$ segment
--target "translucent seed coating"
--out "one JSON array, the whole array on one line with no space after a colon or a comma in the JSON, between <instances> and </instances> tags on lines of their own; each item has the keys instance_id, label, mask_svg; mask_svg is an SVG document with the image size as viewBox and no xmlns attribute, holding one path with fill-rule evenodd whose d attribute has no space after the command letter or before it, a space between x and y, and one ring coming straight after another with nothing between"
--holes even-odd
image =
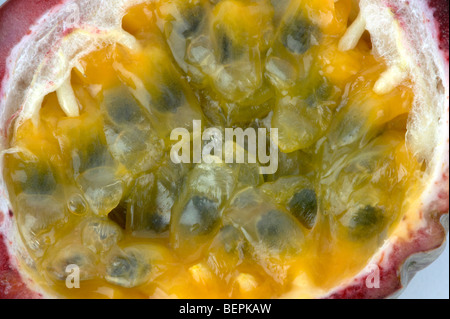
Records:
<instances>
[{"instance_id":1,"label":"translucent seed coating","mask_svg":"<svg viewBox=\"0 0 450 319\"><path fill-rule=\"evenodd\" d=\"M182 12L182 15L184 19L184 29L182 33L185 38L188 38L196 34L200 27L205 17L205 10L202 6L198 5L190 7L189 7Z\"/></svg>"},{"instance_id":2,"label":"translucent seed coating","mask_svg":"<svg viewBox=\"0 0 450 319\"><path fill-rule=\"evenodd\" d=\"M86 223L82 231L82 236L83 244L94 252L101 253L105 252L111 249L122 237L122 231L118 225L108 220L98 218L94 218Z\"/></svg>"},{"instance_id":3,"label":"translucent seed coating","mask_svg":"<svg viewBox=\"0 0 450 319\"><path fill-rule=\"evenodd\" d=\"M301 18L297 17L288 22L283 28L281 35L281 41L284 46L290 51L295 54L303 54L310 48L311 42L311 38L312 26L305 20Z\"/></svg>"},{"instance_id":4,"label":"translucent seed coating","mask_svg":"<svg viewBox=\"0 0 450 319\"><path fill-rule=\"evenodd\" d=\"M256 227L259 239L263 245L272 250L281 252L287 250L291 250L296 247L296 243L292 241L292 235L298 232L298 227L286 214L277 210L272 210L262 215L257 223Z\"/></svg>"},{"instance_id":5,"label":"translucent seed coating","mask_svg":"<svg viewBox=\"0 0 450 319\"><path fill-rule=\"evenodd\" d=\"M219 215L217 203L205 197L199 196L193 196L186 205L181 215L180 224L185 230L190 232L194 235L205 235L212 231L216 225L220 216Z\"/></svg>"},{"instance_id":6,"label":"translucent seed coating","mask_svg":"<svg viewBox=\"0 0 450 319\"><path fill-rule=\"evenodd\" d=\"M104 103L107 113L109 117L115 124L122 125L131 124L136 125L144 120L143 111L131 94L128 90L121 88L116 92L105 92L106 97L105 98Z\"/></svg>"},{"instance_id":7,"label":"translucent seed coating","mask_svg":"<svg viewBox=\"0 0 450 319\"><path fill-rule=\"evenodd\" d=\"M144 261L142 257L137 252L132 251L119 254L111 258L110 262L107 267L105 279L109 282L113 284L128 288L135 287L144 283L149 275L151 268L150 264Z\"/></svg>"},{"instance_id":8,"label":"translucent seed coating","mask_svg":"<svg viewBox=\"0 0 450 319\"><path fill-rule=\"evenodd\" d=\"M55 190L57 185L55 177L51 169L48 164L42 163L31 163L24 165L25 180L20 182L23 192L29 194L50 194Z\"/></svg>"}]
</instances>

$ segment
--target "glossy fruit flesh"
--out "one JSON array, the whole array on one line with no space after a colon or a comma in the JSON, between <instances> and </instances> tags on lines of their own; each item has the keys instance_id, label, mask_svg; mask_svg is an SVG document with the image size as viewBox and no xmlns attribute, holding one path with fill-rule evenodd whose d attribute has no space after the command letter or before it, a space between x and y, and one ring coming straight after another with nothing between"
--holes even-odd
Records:
<instances>
[{"instance_id":1,"label":"glossy fruit flesh","mask_svg":"<svg viewBox=\"0 0 450 319\"><path fill-rule=\"evenodd\" d=\"M91 53L80 61L81 68L72 70L71 84L80 108L80 116L66 117L54 92L45 97L40 110L38 123L29 120L20 126L10 141L11 148L5 156L5 174L20 233L49 290L66 297L159 297L171 295L186 297L283 297L300 281L306 298L313 289L326 291L359 272L387 237L408 207L407 197L420 191L418 186L423 168L409 151L405 141L406 123L414 97L407 81L378 96L372 89L386 67L384 61L373 57L369 38L363 37L355 48L345 52L338 49L339 40L346 30L352 8L351 1L290 1L286 7L266 1L251 2L230 0L217 2L172 0L133 7L123 19L123 28L139 40L140 50L132 51L118 44ZM263 178L254 173L258 165L238 164L173 164L169 157L171 129L181 127L192 130L192 120L202 120L207 127L246 127L271 126L279 129L279 172ZM65 285L63 268L73 262L81 267L81 288L69 290Z\"/></svg>"}]
</instances>

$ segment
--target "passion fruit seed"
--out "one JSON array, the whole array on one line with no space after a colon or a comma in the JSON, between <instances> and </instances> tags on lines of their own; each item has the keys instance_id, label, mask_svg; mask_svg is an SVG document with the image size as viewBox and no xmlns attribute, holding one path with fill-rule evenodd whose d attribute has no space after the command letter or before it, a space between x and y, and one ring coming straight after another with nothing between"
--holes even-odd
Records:
<instances>
[{"instance_id":1,"label":"passion fruit seed","mask_svg":"<svg viewBox=\"0 0 450 319\"><path fill-rule=\"evenodd\" d=\"M294 243L296 237L291 235L298 233L298 226L289 218L287 214L277 210L272 210L262 215L256 224L257 233L260 241L264 246L272 250L282 252L287 250L291 250L296 247L298 243Z\"/></svg>"},{"instance_id":2,"label":"passion fruit seed","mask_svg":"<svg viewBox=\"0 0 450 319\"><path fill-rule=\"evenodd\" d=\"M148 225L149 225L149 229L154 231L157 233L161 233L166 231L169 229L170 221L170 216L164 215L158 213L154 213L149 216Z\"/></svg>"},{"instance_id":3,"label":"passion fruit seed","mask_svg":"<svg viewBox=\"0 0 450 319\"><path fill-rule=\"evenodd\" d=\"M229 63L234 60L238 59L243 53L243 49L236 44L223 28L218 27L216 34L217 41L219 50L219 54L220 58L219 59L220 63L225 64Z\"/></svg>"},{"instance_id":4,"label":"passion fruit seed","mask_svg":"<svg viewBox=\"0 0 450 319\"><path fill-rule=\"evenodd\" d=\"M146 262L138 253L132 251L130 252L126 252L114 255L107 266L105 279L109 282L113 284L128 288L135 287L145 283L150 272L151 268L150 264Z\"/></svg>"},{"instance_id":5,"label":"passion fruit seed","mask_svg":"<svg viewBox=\"0 0 450 319\"><path fill-rule=\"evenodd\" d=\"M332 93L332 87L326 78L322 78L324 79L321 79L321 83L315 87L305 100L307 105L311 107L317 107L318 104L323 103L328 100L330 96Z\"/></svg>"},{"instance_id":6,"label":"passion fruit seed","mask_svg":"<svg viewBox=\"0 0 450 319\"><path fill-rule=\"evenodd\" d=\"M182 90L181 85L174 81L169 80L166 84L162 84L159 88L159 94L157 99L154 105L158 111L165 113L165 112L176 113L178 109L185 103L185 97Z\"/></svg>"},{"instance_id":7,"label":"passion fruit seed","mask_svg":"<svg viewBox=\"0 0 450 319\"><path fill-rule=\"evenodd\" d=\"M201 26L201 25L205 18L205 9L199 5L189 7L182 11L182 14L184 23L184 27L182 33L185 38L189 38L197 34Z\"/></svg>"},{"instance_id":8,"label":"passion fruit seed","mask_svg":"<svg viewBox=\"0 0 450 319\"><path fill-rule=\"evenodd\" d=\"M79 270L80 280L88 280L93 278L96 274L95 265L97 261L97 258L94 253L85 247L76 244L72 244L60 249L56 252L54 257L47 266L47 271L51 277L57 280L65 280L68 274L67 269L68 266L73 265L77 266Z\"/></svg>"},{"instance_id":9,"label":"passion fruit seed","mask_svg":"<svg viewBox=\"0 0 450 319\"><path fill-rule=\"evenodd\" d=\"M175 191L170 187L168 189L163 181L170 176L162 176L158 173L156 182L153 174L146 174L138 178L133 189L132 194L128 200L127 214L128 222L128 228L134 232L139 233L139 236L151 236L165 232L169 229L171 216L171 211L174 201Z\"/></svg>"},{"instance_id":10,"label":"passion fruit seed","mask_svg":"<svg viewBox=\"0 0 450 319\"><path fill-rule=\"evenodd\" d=\"M310 229L314 226L318 209L316 193L313 189L302 189L293 196L288 205L290 211L306 228Z\"/></svg>"},{"instance_id":11,"label":"passion fruit seed","mask_svg":"<svg viewBox=\"0 0 450 319\"><path fill-rule=\"evenodd\" d=\"M152 131L146 131L133 128L125 129L118 134L119 135L107 136L110 151L113 157L130 171L136 174L154 168L158 163L163 155L162 142Z\"/></svg>"},{"instance_id":12,"label":"passion fruit seed","mask_svg":"<svg viewBox=\"0 0 450 319\"><path fill-rule=\"evenodd\" d=\"M283 45L291 52L295 54L304 54L310 47L311 43L311 39L313 28L310 23L303 18L295 17L290 20L283 26L280 37Z\"/></svg>"},{"instance_id":13,"label":"passion fruit seed","mask_svg":"<svg viewBox=\"0 0 450 319\"><path fill-rule=\"evenodd\" d=\"M106 219L94 218L87 222L82 231L82 240L84 245L96 253L103 253L108 251L117 244L117 243L122 237L122 231L120 227L116 224Z\"/></svg>"},{"instance_id":14,"label":"passion fruit seed","mask_svg":"<svg viewBox=\"0 0 450 319\"><path fill-rule=\"evenodd\" d=\"M380 230L384 227L384 216L383 211L380 207L376 207L368 205L363 208L358 209L358 211L354 214L350 220L348 228L351 238L356 239L368 239L373 237L378 234Z\"/></svg>"},{"instance_id":15,"label":"passion fruit seed","mask_svg":"<svg viewBox=\"0 0 450 319\"><path fill-rule=\"evenodd\" d=\"M110 154L105 144L101 140L100 136L94 136L87 143L77 150L76 150L73 158L75 171L82 173L90 169L99 167L109 163L112 159Z\"/></svg>"},{"instance_id":16,"label":"passion fruit seed","mask_svg":"<svg viewBox=\"0 0 450 319\"><path fill-rule=\"evenodd\" d=\"M234 253L242 249L242 247L244 244L245 239L241 232L238 229L231 225L226 225L219 230L218 236L224 248L227 253Z\"/></svg>"},{"instance_id":17,"label":"passion fruit seed","mask_svg":"<svg viewBox=\"0 0 450 319\"><path fill-rule=\"evenodd\" d=\"M146 117L144 114L142 109L127 88L120 88L115 90L111 90L105 93L104 106L109 117L111 121L117 125L136 125L141 123L145 121Z\"/></svg>"},{"instance_id":18,"label":"passion fruit seed","mask_svg":"<svg viewBox=\"0 0 450 319\"><path fill-rule=\"evenodd\" d=\"M118 205L122 197L123 191L123 183L115 178L115 170L110 167L98 167L87 170L79 176L78 176L76 180L81 189L84 193L86 199L89 203L92 210L97 214L101 216L105 216L114 208Z\"/></svg>"},{"instance_id":19,"label":"passion fruit seed","mask_svg":"<svg viewBox=\"0 0 450 319\"><path fill-rule=\"evenodd\" d=\"M54 175L49 165L48 164L39 162L40 163L24 163L23 168L24 180L20 182L21 188L24 193L31 194L50 194L57 188L57 183Z\"/></svg>"},{"instance_id":20,"label":"passion fruit seed","mask_svg":"<svg viewBox=\"0 0 450 319\"><path fill-rule=\"evenodd\" d=\"M185 206L180 218L180 225L184 232L188 232L194 235L205 235L209 233L214 229L218 222L220 217L217 203L205 197L196 195L191 198Z\"/></svg>"}]
</instances>

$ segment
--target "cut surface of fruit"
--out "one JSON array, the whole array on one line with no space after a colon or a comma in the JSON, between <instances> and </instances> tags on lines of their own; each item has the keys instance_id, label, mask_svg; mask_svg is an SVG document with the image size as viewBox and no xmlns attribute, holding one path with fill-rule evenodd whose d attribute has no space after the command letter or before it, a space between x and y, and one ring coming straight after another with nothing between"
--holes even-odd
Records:
<instances>
[{"instance_id":1,"label":"cut surface of fruit","mask_svg":"<svg viewBox=\"0 0 450 319\"><path fill-rule=\"evenodd\" d=\"M0 239L15 243L7 249L19 257L13 260L37 293L23 293L24 297L44 295L68 298L257 298L386 297L401 288L395 273L409 255L439 247L445 232L440 223L448 207L448 145L439 132L448 125L448 75L428 60L417 62L427 52L411 45L410 33L418 28L401 26L414 16L401 15L398 8L377 1L325 0L248 1L240 0L157 0L149 1L122 1L91 17L85 1L66 1L44 17L34 35L48 35L43 41L52 48L46 61L17 60L2 88L1 115L3 132L1 166L2 208L12 213L0 217ZM274 145L279 162L275 174L260 174L263 163L249 156L251 146L234 144L232 149L248 156L249 163L225 163L212 156L204 163L175 163L170 153L176 142L170 133L181 128L196 138L195 120L202 122L202 128L221 132L229 128L279 130ZM78 267L80 284L77 290L66 285L71 266ZM73 24L60 34L46 27L53 18ZM366 279L376 273L384 286L371 291ZM33 42L27 54L43 48ZM27 80L31 85L19 91Z\"/></svg>"}]
</instances>

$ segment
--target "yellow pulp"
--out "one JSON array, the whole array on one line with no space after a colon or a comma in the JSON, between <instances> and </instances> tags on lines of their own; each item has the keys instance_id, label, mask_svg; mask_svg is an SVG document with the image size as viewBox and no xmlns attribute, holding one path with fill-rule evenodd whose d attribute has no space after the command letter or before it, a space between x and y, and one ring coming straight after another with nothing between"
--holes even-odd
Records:
<instances>
[{"instance_id":1,"label":"yellow pulp","mask_svg":"<svg viewBox=\"0 0 450 319\"><path fill-rule=\"evenodd\" d=\"M384 95L374 94L372 87L386 67L384 61L371 55L370 35L364 34L355 49L344 52L338 51L338 42L357 13L350 0L221 0L161 0L131 8L123 19L123 29L139 40L140 50L132 51L120 45L106 46L80 60L81 67L72 71L71 83L80 108L80 116L68 118L60 108L56 93L49 94L43 101L37 126L29 120L20 126L10 142L11 150L5 156L5 173L13 209L21 235L35 263L33 272L37 281L50 292L69 298L153 298L172 297L197 298L243 298L312 297L325 292L358 273L395 227L405 211L405 197L416 190L421 168L405 145L406 122L412 105L413 93L406 82ZM274 175L258 176L251 165L191 165L170 163L171 129L182 127L191 130L193 119L202 121L204 127L278 127L279 169ZM220 214L218 220L209 227L200 224L188 231L183 226L183 215L188 205L201 205ZM292 200L303 189L311 190L316 196L315 218L311 224L294 217L292 210L303 206ZM67 288L65 266L76 263L80 268L80 288ZM271 221L279 224L260 230L262 217L268 211L275 212ZM114 103L130 103L135 109L110 109ZM266 245L265 234L273 241Z\"/></svg>"}]
</instances>

